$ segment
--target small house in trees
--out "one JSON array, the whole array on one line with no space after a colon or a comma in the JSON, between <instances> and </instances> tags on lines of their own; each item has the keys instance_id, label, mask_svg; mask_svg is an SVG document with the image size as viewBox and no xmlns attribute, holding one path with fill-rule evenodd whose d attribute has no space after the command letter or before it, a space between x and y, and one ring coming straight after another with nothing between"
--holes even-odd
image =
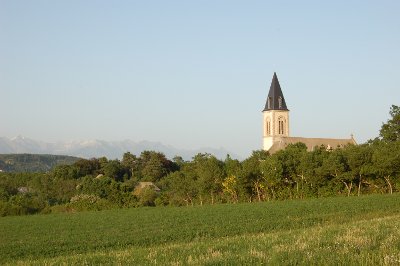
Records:
<instances>
[{"instance_id":1,"label":"small house in trees","mask_svg":"<svg viewBox=\"0 0 400 266\"><path fill-rule=\"evenodd\" d=\"M26 194L31 190L27 187L18 187L18 193L25 194Z\"/></svg>"},{"instance_id":2,"label":"small house in trees","mask_svg":"<svg viewBox=\"0 0 400 266\"><path fill-rule=\"evenodd\" d=\"M348 139L313 138L295 137L291 137L289 133L289 112L276 73L274 73L263 113L263 149L272 154L284 148L290 144L298 143L299 142L304 143L309 151L311 151L316 147L320 147L322 146L328 149L334 149L339 147L343 147L347 145L356 145L356 141L354 140L353 135Z\"/></svg>"},{"instance_id":3,"label":"small house in trees","mask_svg":"<svg viewBox=\"0 0 400 266\"><path fill-rule=\"evenodd\" d=\"M153 182L139 182L135 187L133 194L136 195L140 194L140 192L144 189L149 188L153 190L158 193L159 192L162 190L156 186Z\"/></svg>"}]
</instances>

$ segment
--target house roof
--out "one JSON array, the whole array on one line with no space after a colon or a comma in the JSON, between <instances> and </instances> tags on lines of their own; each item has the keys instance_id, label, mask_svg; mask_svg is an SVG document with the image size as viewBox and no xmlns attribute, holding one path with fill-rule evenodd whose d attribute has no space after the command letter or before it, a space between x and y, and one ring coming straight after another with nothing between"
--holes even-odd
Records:
<instances>
[{"instance_id":1,"label":"house roof","mask_svg":"<svg viewBox=\"0 0 400 266\"><path fill-rule=\"evenodd\" d=\"M159 189L153 182L138 182L137 186L135 187L137 188L144 189L142 188L148 187L152 188L156 191L160 191L160 187Z\"/></svg>"},{"instance_id":2,"label":"house roof","mask_svg":"<svg viewBox=\"0 0 400 266\"><path fill-rule=\"evenodd\" d=\"M274 143L270 149L268 150L270 154L276 153L276 152L285 148L290 144L294 144L299 142L303 143L307 146L307 150L309 151L313 151L316 146L319 147L323 145L324 147L335 149L339 147L344 147L348 145L355 145L357 144L353 137L349 139L340 139L318 138L314 138L292 137L282 137Z\"/></svg>"},{"instance_id":3,"label":"house roof","mask_svg":"<svg viewBox=\"0 0 400 266\"><path fill-rule=\"evenodd\" d=\"M266 101L265 107L263 111L276 110L288 110L286 104L280 85L277 76L275 72L274 72L267 100Z\"/></svg>"}]
</instances>

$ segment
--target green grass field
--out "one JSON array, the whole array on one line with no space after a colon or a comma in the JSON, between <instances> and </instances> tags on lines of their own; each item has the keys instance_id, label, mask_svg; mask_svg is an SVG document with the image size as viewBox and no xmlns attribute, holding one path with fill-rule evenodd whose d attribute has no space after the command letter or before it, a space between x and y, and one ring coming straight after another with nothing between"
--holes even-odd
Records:
<instances>
[{"instance_id":1,"label":"green grass field","mask_svg":"<svg viewBox=\"0 0 400 266\"><path fill-rule=\"evenodd\" d=\"M375 265L393 265L400 264L400 194L342 198L332 198L292 201L173 208L169 207L145 208L63 214L10 217L0 218L0 264L20 265L29 264L37 265L82 264L189 265L232 264L274 264Z\"/></svg>"}]
</instances>

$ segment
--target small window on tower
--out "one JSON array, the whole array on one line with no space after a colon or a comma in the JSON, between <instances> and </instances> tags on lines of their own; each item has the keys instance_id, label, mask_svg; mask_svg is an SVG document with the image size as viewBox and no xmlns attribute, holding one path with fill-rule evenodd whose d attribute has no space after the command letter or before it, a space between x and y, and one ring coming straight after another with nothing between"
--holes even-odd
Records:
<instances>
[{"instance_id":1,"label":"small window on tower","mask_svg":"<svg viewBox=\"0 0 400 266\"><path fill-rule=\"evenodd\" d=\"M267 102L268 109L271 109L272 101L272 97L268 97L268 104Z\"/></svg>"},{"instance_id":2,"label":"small window on tower","mask_svg":"<svg viewBox=\"0 0 400 266\"><path fill-rule=\"evenodd\" d=\"M282 97L279 97L278 100L279 109L283 108L282 107Z\"/></svg>"},{"instance_id":3,"label":"small window on tower","mask_svg":"<svg viewBox=\"0 0 400 266\"><path fill-rule=\"evenodd\" d=\"M285 133L284 134L285 128L285 121L283 117L279 117L278 120L278 134L280 135L284 135Z\"/></svg>"}]
</instances>

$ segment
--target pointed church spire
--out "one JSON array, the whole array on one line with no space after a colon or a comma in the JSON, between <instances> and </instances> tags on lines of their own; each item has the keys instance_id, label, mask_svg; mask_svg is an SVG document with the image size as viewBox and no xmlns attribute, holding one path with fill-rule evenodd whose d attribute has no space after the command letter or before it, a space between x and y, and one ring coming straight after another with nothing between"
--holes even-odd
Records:
<instances>
[{"instance_id":1,"label":"pointed church spire","mask_svg":"<svg viewBox=\"0 0 400 266\"><path fill-rule=\"evenodd\" d=\"M274 72L268 96L265 107L263 111L276 110L288 110L286 104L280 85L277 76L275 72Z\"/></svg>"}]
</instances>

